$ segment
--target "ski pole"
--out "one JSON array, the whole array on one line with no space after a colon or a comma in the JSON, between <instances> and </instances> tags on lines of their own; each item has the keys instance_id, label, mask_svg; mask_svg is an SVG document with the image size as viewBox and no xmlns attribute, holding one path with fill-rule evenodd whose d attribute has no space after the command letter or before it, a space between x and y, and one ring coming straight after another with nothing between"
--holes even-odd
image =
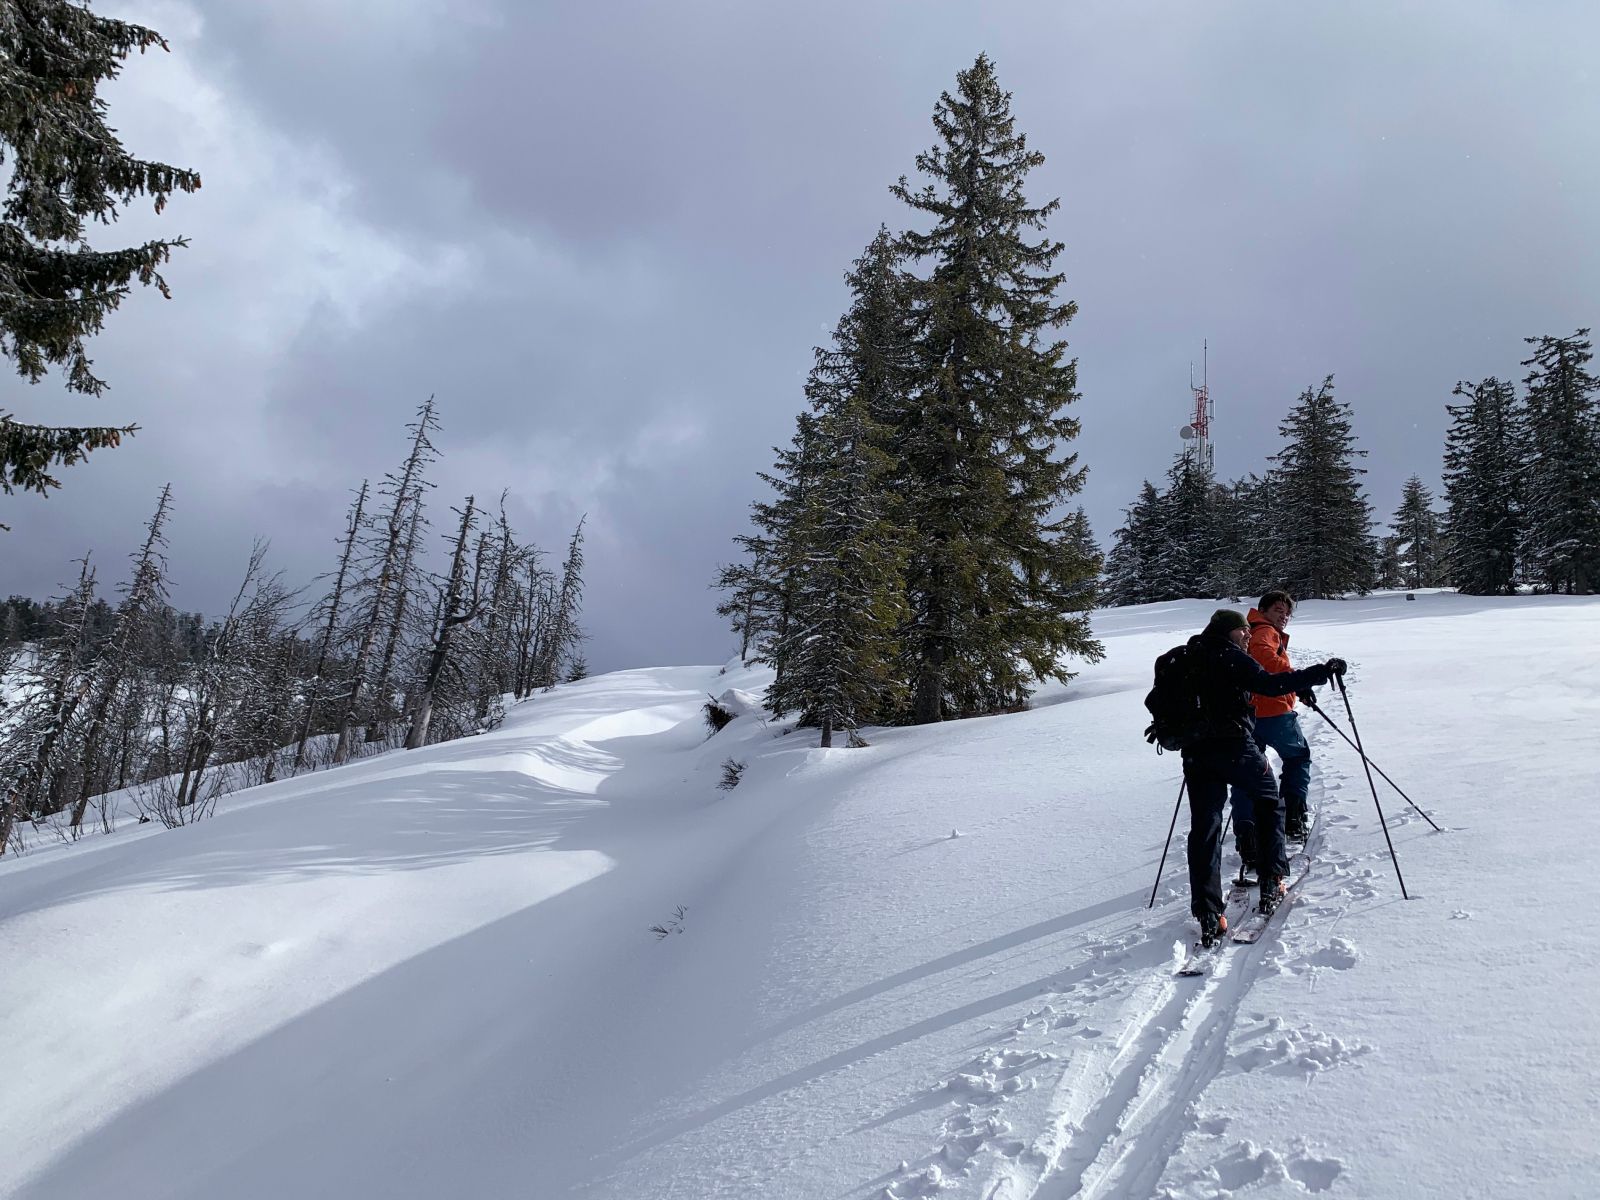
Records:
<instances>
[{"instance_id":1,"label":"ski pole","mask_svg":"<svg viewBox=\"0 0 1600 1200\"><path fill-rule=\"evenodd\" d=\"M1438 832L1444 832L1423 809L1421 809L1376 763L1371 763L1372 769L1385 779L1396 792ZM1356 749L1356 744L1328 714L1313 702L1309 706L1330 725L1347 743Z\"/></svg>"},{"instance_id":2,"label":"ski pole","mask_svg":"<svg viewBox=\"0 0 1600 1200\"><path fill-rule=\"evenodd\" d=\"M1161 876L1169 849L1186 786L1186 777L1181 784L1172 819L1155 882L1153 886L1150 900L1147 905L1147 909L1153 907Z\"/></svg>"},{"instance_id":3,"label":"ski pole","mask_svg":"<svg viewBox=\"0 0 1600 1200\"><path fill-rule=\"evenodd\" d=\"M1362 759L1379 818L1396 872L1403 898L1409 899L1392 843L1383 815L1372 775L1371 765L1365 754L1360 741L1359 730L1354 719L1342 673L1334 676L1339 691L1343 699L1355 738L1355 744Z\"/></svg>"}]
</instances>

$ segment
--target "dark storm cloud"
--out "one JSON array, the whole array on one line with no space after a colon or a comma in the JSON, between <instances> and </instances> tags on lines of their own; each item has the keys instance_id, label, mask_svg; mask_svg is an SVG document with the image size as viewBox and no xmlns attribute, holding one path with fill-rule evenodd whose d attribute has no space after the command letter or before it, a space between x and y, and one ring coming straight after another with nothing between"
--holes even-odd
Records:
<instances>
[{"instance_id":1,"label":"dark storm cloud","mask_svg":"<svg viewBox=\"0 0 1600 1200\"><path fill-rule=\"evenodd\" d=\"M172 547L180 604L215 609L258 531L297 580L326 568L350 488L394 464L415 405L436 392L444 422L436 522L469 491L492 504L505 486L513 519L557 556L579 515L589 514L588 618L594 667L720 658L731 650L707 588L777 443L789 438L805 368L845 302L840 275L879 225L911 219L886 189L931 142L933 102L981 49L994 56L1022 129L1047 158L1029 190L1064 202L1051 226L1080 315L1066 332L1080 366L1084 502L1103 542L1140 482L1166 470L1187 403L1188 365L1209 338L1220 473L1261 471L1293 397L1331 372L1354 412L1373 502L1385 518L1412 471L1436 483L1449 389L1458 377L1521 374L1522 336L1594 322L1600 272L1595 85L1584 55L1600 25L1591 5L1046 3L580 4L351 0L258 5L141 0L125 10L174 36L174 54L135 64L113 97L113 118L136 150L200 167L207 188L133 230L187 231L196 243L173 263L174 303L136 298L109 326L96 351L115 386L116 416L146 426L133 444L72 470L54 499L9 501L4 588L41 594L69 573L65 558L91 545L120 558L164 478L180 497ZM5 393L21 412L108 420L93 404L59 402L55 384Z\"/></svg>"}]
</instances>

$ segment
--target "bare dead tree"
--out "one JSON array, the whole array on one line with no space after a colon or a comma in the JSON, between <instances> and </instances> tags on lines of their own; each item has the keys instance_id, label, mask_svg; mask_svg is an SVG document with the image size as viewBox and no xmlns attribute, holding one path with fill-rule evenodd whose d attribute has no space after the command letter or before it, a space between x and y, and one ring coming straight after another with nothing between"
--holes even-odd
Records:
<instances>
[{"instance_id":1,"label":"bare dead tree","mask_svg":"<svg viewBox=\"0 0 1600 1200\"><path fill-rule=\"evenodd\" d=\"M293 743L298 727L297 712L303 700L300 694L300 676L296 668L301 664L303 644L292 628L282 628L273 633L270 647L264 652L260 683L253 714L242 723L247 731L242 747L242 758L251 765L252 775L244 780L244 787L277 779L283 747Z\"/></svg>"},{"instance_id":2,"label":"bare dead tree","mask_svg":"<svg viewBox=\"0 0 1600 1200\"><path fill-rule=\"evenodd\" d=\"M307 700L294 761L294 771L298 772L308 765L307 746L314 724L328 662L336 641L350 571L362 527L369 488L368 481L363 480L356 500L351 510L332 589L322 602L321 609L325 617L307 695Z\"/></svg>"},{"instance_id":3,"label":"bare dead tree","mask_svg":"<svg viewBox=\"0 0 1600 1200\"><path fill-rule=\"evenodd\" d=\"M420 686L411 724L405 743L406 749L417 749L427 744L436 691L449 658L454 632L477 615L476 597L468 597L466 587L466 560L475 517L474 497L468 496L453 553L450 572L441 600L432 651Z\"/></svg>"},{"instance_id":4,"label":"bare dead tree","mask_svg":"<svg viewBox=\"0 0 1600 1200\"><path fill-rule=\"evenodd\" d=\"M276 633L280 630L289 598L279 575L267 575L263 567L267 546L259 541L253 546L241 584L223 620L209 639L206 656L192 671L185 695L186 742L176 787L176 809L185 810L201 804L207 772L220 748L225 755L235 726L268 667Z\"/></svg>"},{"instance_id":5,"label":"bare dead tree","mask_svg":"<svg viewBox=\"0 0 1600 1200\"><path fill-rule=\"evenodd\" d=\"M366 731L366 741L373 744L382 738L385 724L397 716L393 702L391 678L398 653L404 641L415 599L412 579L419 535L426 522L421 503L412 506L405 546L396 583L394 605L388 619L383 652L373 690L373 712Z\"/></svg>"},{"instance_id":6,"label":"bare dead tree","mask_svg":"<svg viewBox=\"0 0 1600 1200\"><path fill-rule=\"evenodd\" d=\"M542 656L542 636L547 623L547 615L554 603L555 584L553 575L538 564L543 552L533 547L527 547L519 559L519 570L525 578L519 578L517 591L515 648L514 691L519 701L531 693L535 685L535 673Z\"/></svg>"},{"instance_id":7,"label":"bare dead tree","mask_svg":"<svg viewBox=\"0 0 1600 1200\"><path fill-rule=\"evenodd\" d=\"M65 601L61 632L40 646L21 688L20 712L11 713L0 741L0 855L13 846L17 817L31 817L37 813L39 787L49 774L71 726L75 712L87 692L90 679L83 664L88 619L97 583L87 554L80 562L79 582Z\"/></svg>"},{"instance_id":8,"label":"bare dead tree","mask_svg":"<svg viewBox=\"0 0 1600 1200\"><path fill-rule=\"evenodd\" d=\"M367 696L367 676L380 638L389 625L385 619L392 607L392 592L399 577L411 511L422 503L422 493L429 485L423 475L438 454L429 437L438 426L434 413L434 399L431 395L419 411L417 420L407 427L413 431L411 448L399 474L387 475L381 491L390 501L368 590L367 615L359 627L351 684L342 713L333 762L346 762L353 748L353 730Z\"/></svg>"},{"instance_id":9,"label":"bare dead tree","mask_svg":"<svg viewBox=\"0 0 1600 1200\"><path fill-rule=\"evenodd\" d=\"M510 689L509 666L510 635L515 607L515 585L514 572L517 549L505 509L506 492L502 492L496 529L493 570L486 608L487 616L480 640L480 650L477 673L478 698L475 715L479 722L487 719L493 706Z\"/></svg>"},{"instance_id":10,"label":"bare dead tree","mask_svg":"<svg viewBox=\"0 0 1600 1200\"><path fill-rule=\"evenodd\" d=\"M83 743L81 775L71 811L71 828L76 838L93 792L102 779L107 721L135 665L135 651L155 610L166 605L165 525L170 513L171 483L162 488L156 511L148 523L146 540L135 556L135 567L118 612L112 639L102 651L91 685L88 717Z\"/></svg>"},{"instance_id":11,"label":"bare dead tree","mask_svg":"<svg viewBox=\"0 0 1600 1200\"><path fill-rule=\"evenodd\" d=\"M539 686L549 689L563 677L563 668L575 662L584 637L578 624L578 616L582 605L583 534L586 517L581 519L570 540L561 580L544 634L537 673Z\"/></svg>"}]
</instances>

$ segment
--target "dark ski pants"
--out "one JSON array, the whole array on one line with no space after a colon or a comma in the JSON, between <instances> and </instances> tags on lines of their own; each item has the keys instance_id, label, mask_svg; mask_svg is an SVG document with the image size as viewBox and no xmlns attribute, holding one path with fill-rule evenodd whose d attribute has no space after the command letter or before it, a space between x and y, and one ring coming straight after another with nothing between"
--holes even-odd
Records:
<instances>
[{"instance_id":1,"label":"dark ski pants","mask_svg":"<svg viewBox=\"0 0 1600 1200\"><path fill-rule=\"evenodd\" d=\"M1302 732L1297 714L1292 712L1255 720L1255 740L1258 747L1264 749L1270 746L1280 757L1283 765L1279 785L1287 819L1305 822L1311 765L1311 752Z\"/></svg>"},{"instance_id":2,"label":"dark ski pants","mask_svg":"<svg viewBox=\"0 0 1600 1200\"><path fill-rule=\"evenodd\" d=\"M1297 714L1291 712L1277 716L1254 719L1255 744L1264 751L1268 746L1276 751L1284 764L1278 783L1286 820L1304 823L1306 819L1311 762L1310 750L1301 730ZM1236 834L1236 845L1242 859L1252 864L1256 862L1254 820L1250 795L1247 789L1232 788L1230 797Z\"/></svg>"},{"instance_id":3,"label":"dark ski pants","mask_svg":"<svg viewBox=\"0 0 1600 1200\"><path fill-rule=\"evenodd\" d=\"M1184 752L1183 761L1191 814L1187 853L1191 887L1191 911L1196 917L1222 913L1225 907L1220 878L1222 813L1231 788L1250 802L1255 840L1253 860L1263 878L1286 875L1288 866L1284 838L1284 812L1273 771L1259 747L1251 740L1208 743Z\"/></svg>"}]
</instances>

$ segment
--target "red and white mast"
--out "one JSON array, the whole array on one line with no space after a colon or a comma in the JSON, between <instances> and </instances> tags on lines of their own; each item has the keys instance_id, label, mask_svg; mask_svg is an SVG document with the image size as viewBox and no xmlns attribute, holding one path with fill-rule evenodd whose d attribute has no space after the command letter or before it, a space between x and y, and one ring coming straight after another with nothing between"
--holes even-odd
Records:
<instances>
[{"instance_id":1,"label":"red and white mast","mask_svg":"<svg viewBox=\"0 0 1600 1200\"><path fill-rule=\"evenodd\" d=\"M1189 423L1180 428L1180 436L1184 441L1193 443L1191 451L1195 465L1208 470L1214 470L1214 449L1211 438L1211 429L1214 416L1214 406L1209 393L1207 378L1208 374L1208 341L1203 346L1202 380L1198 386L1194 382L1192 364L1190 384L1193 400L1193 407Z\"/></svg>"}]
</instances>

